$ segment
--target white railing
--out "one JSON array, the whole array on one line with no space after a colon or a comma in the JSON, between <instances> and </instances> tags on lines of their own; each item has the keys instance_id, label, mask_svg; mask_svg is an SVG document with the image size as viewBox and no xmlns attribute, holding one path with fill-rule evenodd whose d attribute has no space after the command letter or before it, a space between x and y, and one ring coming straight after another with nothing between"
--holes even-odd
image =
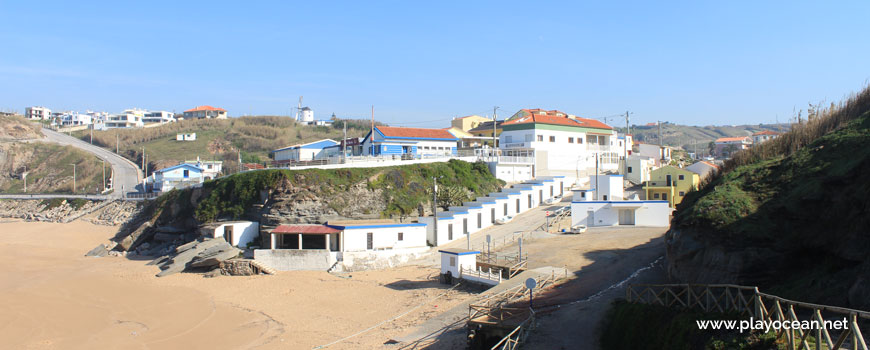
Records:
<instances>
[{"instance_id":1,"label":"white railing","mask_svg":"<svg viewBox=\"0 0 870 350\"><path fill-rule=\"evenodd\" d=\"M508 143L504 144L503 148L531 148L530 143L522 142L518 142L520 143Z\"/></svg>"},{"instance_id":2,"label":"white railing","mask_svg":"<svg viewBox=\"0 0 870 350\"><path fill-rule=\"evenodd\" d=\"M498 162L501 163L505 163L526 164L534 164L535 162L535 158L533 157L506 156L501 156L499 157L498 158Z\"/></svg>"},{"instance_id":3,"label":"white railing","mask_svg":"<svg viewBox=\"0 0 870 350\"><path fill-rule=\"evenodd\" d=\"M460 274L460 278L468 279L473 281L476 280L484 283L497 284L501 283L502 277L500 271L493 272L491 268L484 272L481 268L474 269L468 268L461 266L459 270Z\"/></svg>"}]
</instances>

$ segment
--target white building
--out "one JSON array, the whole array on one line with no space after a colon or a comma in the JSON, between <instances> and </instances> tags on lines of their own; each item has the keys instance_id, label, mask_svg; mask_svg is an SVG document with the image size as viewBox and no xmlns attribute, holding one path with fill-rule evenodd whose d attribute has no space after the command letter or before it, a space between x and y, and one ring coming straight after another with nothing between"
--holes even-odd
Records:
<instances>
[{"instance_id":1,"label":"white building","mask_svg":"<svg viewBox=\"0 0 870 350\"><path fill-rule=\"evenodd\" d=\"M187 120L194 119L227 119L227 111L221 108L218 108L206 105L198 106L183 112L183 119Z\"/></svg>"},{"instance_id":2,"label":"white building","mask_svg":"<svg viewBox=\"0 0 870 350\"><path fill-rule=\"evenodd\" d=\"M402 127L374 126L374 138L371 131L365 137L362 144L362 150L365 155L401 157L403 159L414 159L428 156L453 155L457 154L457 138L446 130L442 129L410 128Z\"/></svg>"},{"instance_id":3,"label":"white building","mask_svg":"<svg viewBox=\"0 0 870 350\"><path fill-rule=\"evenodd\" d=\"M779 137L782 134L780 133L768 130L758 132L754 133L753 132L752 136L753 146Z\"/></svg>"},{"instance_id":4,"label":"white building","mask_svg":"<svg viewBox=\"0 0 870 350\"><path fill-rule=\"evenodd\" d=\"M628 159L626 172L625 176L627 180L634 184L641 184L646 181L650 181L650 175L656 163L654 159L652 158L639 155L630 155Z\"/></svg>"},{"instance_id":5,"label":"white building","mask_svg":"<svg viewBox=\"0 0 870 350\"><path fill-rule=\"evenodd\" d=\"M499 148L504 155L510 152L529 151L533 152L535 160L533 176L546 175L561 175L575 180L594 172L597 160L599 171L617 171L623 147L618 147L617 134L613 128L596 120L578 117L555 110L547 111L539 109L522 109L502 124L503 131L499 136Z\"/></svg>"},{"instance_id":6,"label":"white building","mask_svg":"<svg viewBox=\"0 0 870 350\"><path fill-rule=\"evenodd\" d=\"M91 115L87 114L81 114L77 112L66 112L58 117L61 126L79 126L88 125L92 124L92 119Z\"/></svg>"},{"instance_id":7,"label":"white building","mask_svg":"<svg viewBox=\"0 0 870 350\"><path fill-rule=\"evenodd\" d=\"M573 201L571 206L572 214L572 226L583 225L588 227L601 226L641 226L666 227L670 225L670 217L671 210L668 201L597 201L589 200L587 201Z\"/></svg>"},{"instance_id":8,"label":"white building","mask_svg":"<svg viewBox=\"0 0 870 350\"><path fill-rule=\"evenodd\" d=\"M699 161L685 168L686 169L699 175L700 180L704 181L703 180L714 172L719 170L719 167L713 163L706 161Z\"/></svg>"},{"instance_id":9,"label":"white building","mask_svg":"<svg viewBox=\"0 0 870 350\"><path fill-rule=\"evenodd\" d=\"M196 133L177 133L176 137L176 141L195 141L196 139Z\"/></svg>"},{"instance_id":10,"label":"white building","mask_svg":"<svg viewBox=\"0 0 870 350\"><path fill-rule=\"evenodd\" d=\"M47 120L51 119L52 114L51 109L43 107L37 106L31 107L25 107L25 117L29 119L38 120Z\"/></svg>"},{"instance_id":11,"label":"white building","mask_svg":"<svg viewBox=\"0 0 870 350\"><path fill-rule=\"evenodd\" d=\"M183 188L204 182L205 178L202 169L194 165L184 163L155 171L152 177L152 188L154 192L166 192L178 188Z\"/></svg>"},{"instance_id":12,"label":"white building","mask_svg":"<svg viewBox=\"0 0 870 350\"><path fill-rule=\"evenodd\" d=\"M146 112L145 110L135 109L128 109L121 113L109 116L109 117L105 124L106 128L135 128L144 126L143 118L144 118Z\"/></svg>"},{"instance_id":13,"label":"white building","mask_svg":"<svg viewBox=\"0 0 870 350\"><path fill-rule=\"evenodd\" d=\"M325 151L326 148L339 145L339 142L329 139L323 139L318 141L290 146L283 148L271 151L273 158L273 163L277 165L306 161L311 161L317 159L324 159L328 157L328 152Z\"/></svg>"},{"instance_id":14,"label":"white building","mask_svg":"<svg viewBox=\"0 0 870 350\"><path fill-rule=\"evenodd\" d=\"M594 200L600 200L604 201L613 200L624 200L624 189L623 185L624 177L621 175L600 175L596 176L594 175L589 177L589 183L594 193Z\"/></svg>"},{"instance_id":15,"label":"white building","mask_svg":"<svg viewBox=\"0 0 870 350\"><path fill-rule=\"evenodd\" d=\"M672 157L671 148L666 146L662 146L651 144L642 143L638 145L639 150L638 155L654 159L658 163L663 160L666 162L670 161Z\"/></svg>"},{"instance_id":16,"label":"white building","mask_svg":"<svg viewBox=\"0 0 870 350\"><path fill-rule=\"evenodd\" d=\"M214 238L222 237L227 242L234 246L246 248L248 244L255 241L260 235L258 222L248 221L228 221L226 222L219 222L211 223L201 226L199 230L202 235L207 237Z\"/></svg>"},{"instance_id":17,"label":"white building","mask_svg":"<svg viewBox=\"0 0 870 350\"><path fill-rule=\"evenodd\" d=\"M214 179L220 176L222 171L222 161L209 161L201 160L198 156L196 161L186 161L184 164L192 165L202 170L202 174L205 180L209 180Z\"/></svg>"},{"instance_id":18,"label":"white building","mask_svg":"<svg viewBox=\"0 0 870 350\"><path fill-rule=\"evenodd\" d=\"M163 124L177 121L174 116L174 113L165 111L149 111L144 114L142 119L144 124Z\"/></svg>"}]
</instances>

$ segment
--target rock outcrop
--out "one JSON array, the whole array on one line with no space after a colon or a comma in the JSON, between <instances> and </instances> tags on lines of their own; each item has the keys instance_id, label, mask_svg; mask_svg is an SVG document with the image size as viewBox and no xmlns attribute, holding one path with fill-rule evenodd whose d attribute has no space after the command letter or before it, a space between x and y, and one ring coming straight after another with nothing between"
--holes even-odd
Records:
<instances>
[{"instance_id":1,"label":"rock outcrop","mask_svg":"<svg viewBox=\"0 0 870 350\"><path fill-rule=\"evenodd\" d=\"M168 256L159 258L152 262L160 267L162 271L156 275L162 277L183 271L188 269L201 268L213 268L219 266L223 261L238 257L241 252L238 248L233 247L222 238L206 239L202 238L197 240L177 247L174 253Z\"/></svg>"}]
</instances>

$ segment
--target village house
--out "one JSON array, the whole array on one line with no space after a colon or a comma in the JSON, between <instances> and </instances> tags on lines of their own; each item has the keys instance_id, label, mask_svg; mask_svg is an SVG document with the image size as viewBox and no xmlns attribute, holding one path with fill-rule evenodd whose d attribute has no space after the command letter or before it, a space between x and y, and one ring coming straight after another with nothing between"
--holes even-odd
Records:
<instances>
[{"instance_id":1,"label":"village house","mask_svg":"<svg viewBox=\"0 0 870 350\"><path fill-rule=\"evenodd\" d=\"M290 163L309 161L320 159L324 159L328 157L328 152L323 151L328 148L338 145L340 143L330 139L323 139L321 140L303 144L299 144L278 149L271 151L273 160L273 164L278 165Z\"/></svg>"},{"instance_id":2,"label":"village house","mask_svg":"<svg viewBox=\"0 0 870 350\"><path fill-rule=\"evenodd\" d=\"M713 163L706 161L699 161L695 163L686 167L686 169L695 173L699 175L700 180L702 181L715 172L719 170L719 166Z\"/></svg>"},{"instance_id":3,"label":"village house","mask_svg":"<svg viewBox=\"0 0 870 350\"><path fill-rule=\"evenodd\" d=\"M670 165L651 171L651 180L646 182L644 186L644 191L647 200L658 200L667 201L672 209L682 201L686 194L699 188L700 182L700 178L698 174L688 170L671 166Z\"/></svg>"},{"instance_id":4,"label":"village house","mask_svg":"<svg viewBox=\"0 0 870 350\"><path fill-rule=\"evenodd\" d=\"M185 161L185 164L190 164L202 169L202 173L205 180L209 180L214 179L220 176L222 171L222 161L211 161L201 160L198 156L195 161Z\"/></svg>"},{"instance_id":5,"label":"village house","mask_svg":"<svg viewBox=\"0 0 870 350\"><path fill-rule=\"evenodd\" d=\"M499 149L503 155L509 155L513 152L524 151L534 155L533 177L544 175L561 175L577 180L577 176L584 176L598 165L600 171L617 171L622 151L617 142L617 134L613 128L597 120L577 117L557 110L522 109L506 120L502 125L503 130L499 137Z\"/></svg>"},{"instance_id":6,"label":"village house","mask_svg":"<svg viewBox=\"0 0 870 350\"><path fill-rule=\"evenodd\" d=\"M752 138L753 144L757 144L774 139L780 136L780 133L768 130L757 132L752 134Z\"/></svg>"},{"instance_id":7,"label":"village house","mask_svg":"<svg viewBox=\"0 0 870 350\"><path fill-rule=\"evenodd\" d=\"M663 227L669 225L669 216L671 212L668 201L664 200L648 200L624 199L624 189L622 185L623 179L621 175L599 175L589 177L590 186L598 186L590 189L575 191L571 206L572 227L582 225L589 227L600 226L614 226L618 225Z\"/></svg>"},{"instance_id":8,"label":"village house","mask_svg":"<svg viewBox=\"0 0 870 350\"><path fill-rule=\"evenodd\" d=\"M728 158L735 152L750 148L752 144L752 139L746 135L741 137L723 137L715 140L715 146L713 153L716 157L723 158Z\"/></svg>"},{"instance_id":9,"label":"village house","mask_svg":"<svg viewBox=\"0 0 870 350\"><path fill-rule=\"evenodd\" d=\"M634 184L641 184L650 180L650 173L654 168L656 163L655 159L640 155L630 155L628 158L625 179Z\"/></svg>"},{"instance_id":10,"label":"village house","mask_svg":"<svg viewBox=\"0 0 870 350\"><path fill-rule=\"evenodd\" d=\"M225 241L234 246L243 248L247 248L249 244L255 242L260 237L259 226L258 222L248 221L225 221L210 223L200 226L199 231L202 236L212 238L222 237Z\"/></svg>"},{"instance_id":11,"label":"village house","mask_svg":"<svg viewBox=\"0 0 870 350\"><path fill-rule=\"evenodd\" d=\"M644 143L638 143L638 155L652 159L656 162L656 165L666 165L672 158L672 150L670 147Z\"/></svg>"},{"instance_id":12,"label":"village house","mask_svg":"<svg viewBox=\"0 0 870 350\"><path fill-rule=\"evenodd\" d=\"M132 109L128 109L121 113L109 116L105 123L105 128L135 128L144 126L143 119L146 111L144 110L134 108Z\"/></svg>"},{"instance_id":13,"label":"village house","mask_svg":"<svg viewBox=\"0 0 870 350\"><path fill-rule=\"evenodd\" d=\"M205 180L203 169L191 164L183 163L155 171L152 176L152 188L154 192L166 192L172 190L186 187L201 183Z\"/></svg>"},{"instance_id":14,"label":"village house","mask_svg":"<svg viewBox=\"0 0 870 350\"><path fill-rule=\"evenodd\" d=\"M183 119L227 119L227 111L221 108L218 108L206 105L198 106L183 112Z\"/></svg>"},{"instance_id":15,"label":"village house","mask_svg":"<svg viewBox=\"0 0 870 350\"><path fill-rule=\"evenodd\" d=\"M142 119L144 124L163 124L177 121L174 116L174 113L165 111L146 111Z\"/></svg>"},{"instance_id":16,"label":"village house","mask_svg":"<svg viewBox=\"0 0 870 350\"><path fill-rule=\"evenodd\" d=\"M363 138L362 149L365 155L384 156L394 156L403 159L413 159L428 156L448 156L457 154L457 144L458 138L443 129L409 128L403 127L374 126L374 136L371 131Z\"/></svg>"},{"instance_id":17,"label":"village house","mask_svg":"<svg viewBox=\"0 0 870 350\"><path fill-rule=\"evenodd\" d=\"M31 107L25 107L25 117L29 119L36 120L47 120L51 119L52 114L51 109L43 107L37 106Z\"/></svg>"}]
</instances>

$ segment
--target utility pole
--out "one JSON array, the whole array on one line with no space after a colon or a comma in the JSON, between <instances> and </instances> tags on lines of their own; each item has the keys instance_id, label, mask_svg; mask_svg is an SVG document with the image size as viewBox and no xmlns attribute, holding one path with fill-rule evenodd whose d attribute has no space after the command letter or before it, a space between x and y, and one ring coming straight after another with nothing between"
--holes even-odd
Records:
<instances>
[{"instance_id":1,"label":"utility pole","mask_svg":"<svg viewBox=\"0 0 870 350\"><path fill-rule=\"evenodd\" d=\"M102 166L102 171L103 187L103 191L107 190L106 189L106 185L105 168L105 162L102 158L101 160Z\"/></svg>"},{"instance_id":2,"label":"utility pole","mask_svg":"<svg viewBox=\"0 0 870 350\"><path fill-rule=\"evenodd\" d=\"M628 159L627 157L628 153L628 146L629 148L628 140L630 132L629 125L629 111L626 111L625 117L626 123L626 129L624 137L624 171L623 175L627 178L628 167L627 163Z\"/></svg>"},{"instance_id":3,"label":"utility pole","mask_svg":"<svg viewBox=\"0 0 870 350\"><path fill-rule=\"evenodd\" d=\"M370 141L370 156L374 157L374 107L372 104L371 111L371 122Z\"/></svg>"},{"instance_id":4,"label":"utility pole","mask_svg":"<svg viewBox=\"0 0 870 350\"><path fill-rule=\"evenodd\" d=\"M73 165L74 174L74 178L73 193L77 192L76 191L76 165L75 163L71 163L72 167Z\"/></svg>"},{"instance_id":5,"label":"utility pole","mask_svg":"<svg viewBox=\"0 0 870 350\"><path fill-rule=\"evenodd\" d=\"M600 193L599 182L599 154L595 152L595 200L597 200L600 198L599 193Z\"/></svg>"},{"instance_id":6,"label":"utility pole","mask_svg":"<svg viewBox=\"0 0 870 350\"><path fill-rule=\"evenodd\" d=\"M665 159L664 154L664 150L662 136L662 122L658 120L658 134L660 149L660 157L663 162Z\"/></svg>"},{"instance_id":7,"label":"utility pole","mask_svg":"<svg viewBox=\"0 0 870 350\"><path fill-rule=\"evenodd\" d=\"M342 163L346 163L347 137L347 128L346 121L344 121L343 126L343 132L344 134L342 144Z\"/></svg>"},{"instance_id":8,"label":"utility pole","mask_svg":"<svg viewBox=\"0 0 870 350\"><path fill-rule=\"evenodd\" d=\"M93 144L93 124L91 124L90 131L90 144Z\"/></svg>"},{"instance_id":9,"label":"utility pole","mask_svg":"<svg viewBox=\"0 0 870 350\"><path fill-rule=\"evenodd\" d=\"M24 181L24 191L26 194L27 190L27 172L26 165L24 165L23 179Z\"/></svg>"},{"instance_id":10,"label":"utility pole","mask_svg":"<svg viewBox=\"0 0 870 350\"><path fill-rule=\"evenodd\" d=\"M497 135L496 137L497 131L497 112L498 106L494 106L493 123L493 152L492 156L494 157L496 155L497 141Z\"/></svg>"},{"instance_id":11,"label":"utility pole","mask_svg":"<svg viewBox=\"0 0 870 350\"><path fill-rule=\"evenodd\" d=\"M240 172L242 172L242 164L241 151L239 148L238 153L239 171Z\"/></svg>"},{"instance_id":12,"label":"utility pole","mask_svg":"<svg viewBox=\"0 0 870 350\"><path fill-rule=\"evenodd\" d=\"M433 176L433 192L432 211L434 234L436 245L438 242L438 234L437 213L437 193L438 189L437 182L437 178Z\"/></svg>"}]
</instances>

